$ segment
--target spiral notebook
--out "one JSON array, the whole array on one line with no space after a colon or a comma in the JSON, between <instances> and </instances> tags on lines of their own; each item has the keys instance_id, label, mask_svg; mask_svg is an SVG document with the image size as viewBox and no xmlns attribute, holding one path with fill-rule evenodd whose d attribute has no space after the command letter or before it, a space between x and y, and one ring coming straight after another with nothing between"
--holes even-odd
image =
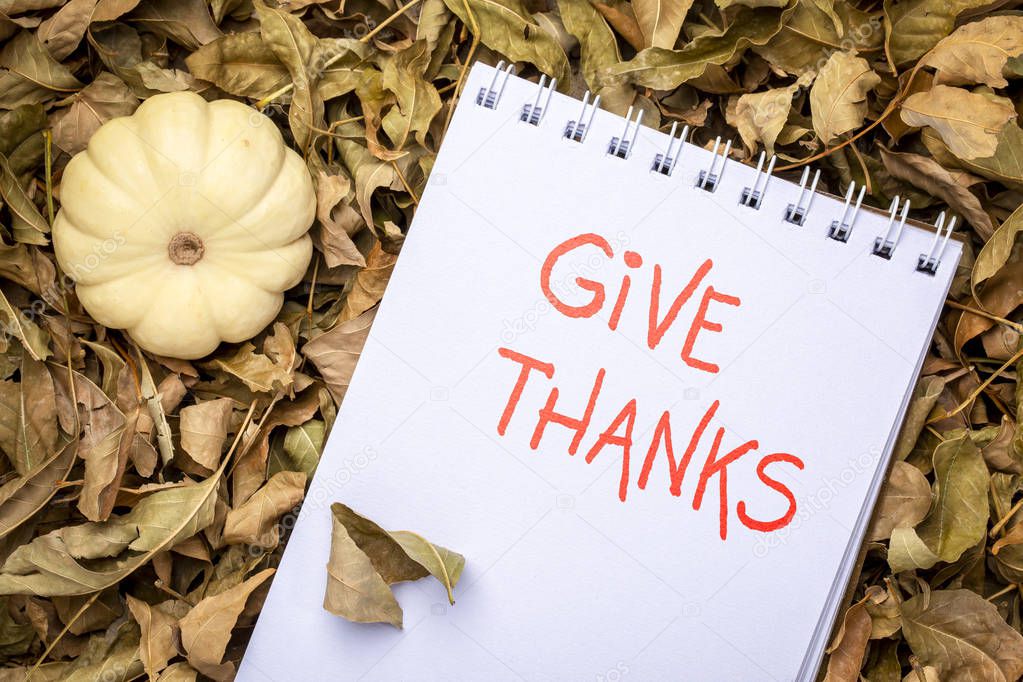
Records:
<instances>
[{"instance_id":1,"label":"spiral notebook","mask_svg":"<svg viewBox=\"0 0 1023 682\"><path fill-rule=\"evenodd\" d=\"M806 680L814 678L843 597L906 407L962 250L943 219L935 231L905 223L908 204L895 201L887 213L863 208L858 186L840 199L816 192L817 172L806 171L800 185L771 176L772 162L749 166L727 159L727 143L696 147L675 126L670 136L600 109L588 95L582 102L487 65L473 67L240 670L240 680ZM388 529L409 529L465 555L467 564L451 606L440 583L425 580L394 586L404 613L404 628L350 623L323 610L333 501L343 502Z\"/></svg>"}]
</instances>

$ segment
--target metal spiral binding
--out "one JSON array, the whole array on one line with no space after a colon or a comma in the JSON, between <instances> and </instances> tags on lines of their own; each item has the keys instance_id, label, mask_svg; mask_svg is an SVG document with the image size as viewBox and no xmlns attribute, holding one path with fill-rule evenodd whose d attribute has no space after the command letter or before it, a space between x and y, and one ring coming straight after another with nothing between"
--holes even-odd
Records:
<instances>
[{"instance_id":1,"label":"metal spiral binding","mask_svg":"<svg viewBox=\"0 0 1023 682\"><path fill-rule=\"evenodd\" d=\"M532 104L524 104L522 112L520 116L520 120L534 126L538 126L542 120L544 112L547 110L553 93L557 84L557 78L552 78L548 86L545 89L545 84L547 79L546 75L541 75L535 99ZM543 105L540 104L542 98L544 100ZM546 98L543 97L546 91Z\"/></svg>"},{"instance_id":2,"label":"metal spiral binding","mask_svg":"<svg viewBox=\"0 0 1023 682\"><path fill-rule=\"evenodd\" d=\"M804 224L815 196L820 174L819 168L814 174L812 182L809 188L809 194L807 194L807 181L809 177L810 168L808 166L804 168L800 183L800 194L795 204L789 204L786 211L785 220L793 224L801 226ZM802 204L805 196L806 204Z\"/></svg>"},{"instance_id":3,"label":"metal spiral binding","mask_svg":"<svg viewBox=\"0 0 1023 682\"><path fill-rule=\"evenodd\" d=\"M843 242L847 242L860 211L866 188L866 185L861 186L855 205L850 216L850 207L852 195L854 191L856 183L851 181L846 193L844 207L841 218L832 222L828 231L828 237L837 241Z\"/></svg>"},{"instance_id":4,"label":"metal spiral binding","mask_svg":"<svg viewBox=\"0 0 1023 682\"><path fill-rule=\"evenodd\" d=\"M570 120L567 124L563 134L564 138L577 142L583 142L597 110L599 106L600 98L599 94L595 97L591 106L589 100L591 94L590 91L586 91L582 103L582 107L579 115L576 120ZM591 107L588 119L586 115L588 105ZM585 123L582 121L586 119Z\"/></svg>"},{"instance_id":5,"label":"metal spiral binding","mask_svg":"<svg viewBox=\"0 0 1023 682\"><path fill-rule=\"evenodd\" d=\"M892 201L889 210L889 216L885 234L876 238L873 247L872 254L887 259L891 259L904 227L910 207L910 201L906 200L903 206L897 227L892 237L892 231L896 216L899 211L900 198L896 196Z\"/></svg>"},{"instance_id":6,"label":"metal spiral binding","mask_svg":"<svg viewBox=\"0 0 1023 682\"><path fill-rule=\"evenodd\" d=\"M503 60L498 63L492 80L489 87L481 88L476 98L476 104L489 109L496 109L514 65L510 63L506 66ZM497 81L502 76L500 87L497 87Z\"/></svg>"},{"instance_id":7,"label":"metal spiral binding","mask_svg":"<svg viewBox=\"0 0 1023 682\"><path fill-rule=\"evenodd\" d=\"M885 232L875 238L871 253L887 260L892 258L901 238L910 208L910 201L896 196L890 204ZM826 236L840 243L848 243L862 207L867 186L861 185L857 194L855 182L851 182L845 194L842 215L831 221ZM760 152L752 184L743 188L739 198L739 205L756 210L761 209L775 167L776 156L767 157L765 152ZM936 222L936 231L928 252L918 255L916 270L932 276L936 274L957 220L954 216L946 223L946 215L943 211ZM820 170L815 170L811 180L809 167L804 167L799 186L799 194L795 202L787 205L784 221L800 226L804 225L810 212L820 178ZM688 125L684 126L680 135L676 136L679 122L673 122L667 147L651 160L650 172L671 176L683 152L690 130ZM721 183L732 145L728 140L722 150L719 135L713 144L711 165L699 171L695 187L713 193ZM633 119L634 107L629 108L621 134L610 139L605 153L624 159L630 158L635 146L644 112L641 108ZM584 142L600 105L600 95L591 98L591 93L586 90L577 118L568 121L562 133L563 138L580 143ZM557 81L541 75L534 100L522 106L519 120L533 126L539 126L550 103ZM485 108L496 109L513 66L500 62L489 87L481 88L475 102Z\"/></svg>"},{"instance_id":8,"label":"metal spiral binding","mask_svg":"<svg viewBox=\"0 0 1023 682\"><path fill-rule=\"evenodd\" d=\"M758 210L761 205L776 162L776 156L772 154L766 172L763 169L766 152L761 152L757 163L756 172L752 186L746 187L742 191L739 204ZM763 185L759 185L762 177L764 178Z\"/></svg>"},{"instance_id":9,"label":"metal spiral binding","mask_svg":"<svg viewBox=\"0 0 1023 682\"><path fill-rule=\"evenodd\" d=\"M720 156L718 155L721 139L719 135L715 141L712 153L713 157L710 166L706 169L700 171L696 187L712 193L716 190L717 186L723 175L724 169L728 159L732 144L731 140L727 141L725 148ZM718 161L719 157L722 161L718 167Z\"/></svg>"},{"instance_id":10,"label":"metal spiral binding","mask_svg":"<svg viewBox=\"0 0 1023 682\"><path fill-rule=\"evenodd\" d=\"M928 253L919 255L916 270L934 276L936 273L946 246L950 238L956 222L956 218L954 215L950 221L947 230L942 237L943 228L945 223L946 216L945 212L941 212L935 225L936 231L930 248Z\"/></svg>"},{"instance_id":11,"label":"metal spiral binding","mask_svg":"<svg viewBox=\"0 0 1023 682\"><path fill-rule=\"evenodd\" d=\"M689 130L689 126L685 125L678 139L680 143L678 151L674 151L674 146L676 141L675 134L678 124L677 120L672 126L669 136L669 142L666 150L662 153L656 154L650 170L667 176L671 176L675 166L677 159L680 155L688 136Z\"/></svg>"},{"instance_id":12,"label":"metal spiral binding","mask_svg":"<svg viewBox=\"0 0 1023 682\"><path fill-rule=\"evenodd\" d=\"M640 124L644 114L644 110L640 109L635 120L635 126L630 139L629 134L630 127L633 123L632 118L634 107L630 106L626 118L626 123L621 135L617 137L612 137L608 146L607 153L616 157L626 159L628 158L632 147L638 134Z\"/></svg>"}]
</instances>

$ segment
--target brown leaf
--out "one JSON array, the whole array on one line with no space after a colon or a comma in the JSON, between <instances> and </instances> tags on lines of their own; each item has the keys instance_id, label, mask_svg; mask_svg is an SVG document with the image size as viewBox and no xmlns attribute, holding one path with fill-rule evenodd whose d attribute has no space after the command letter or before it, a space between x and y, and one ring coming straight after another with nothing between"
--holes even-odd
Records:
<instances>
[{"instance_id":1,"label":"brown leaf","mask_svg":"<svg viewBox=\"0 0 1023 682\"><path fill-rule=\"evenodd\" d=\"M982 83L998 89L1009 85L1002 73L1009 58L1023 56L1023 17L1008 15L987 18L963 25L950 35L942 39L920 62L936 69L936 83L950 85Z\"/></svg>"},{"instance_id":2,"label":"brown leaf","mask_svg":"<svg viewBox=\"0 0 1023 682\"><path fill-rule=\"evenodd\" d=\"M265 569L239 585L213 596L204 599L194 606L190 612L179 621L181 640L190 664L203 674L216 680L232 679L234 673L233 662L223 662L224 655L233 630L251 595L258 588L274 573L274 569Z\"/></svg>"},{"instance_id":3,"label":"brown leaf","mask_svg":"<svg viewBox=\"0 0 1023 682\"><path fill-rule=\"evenodd\" d=\"M353 285L347 297L339 318L339 322L345 322L357 318L378 303L381 299L397 260L397 256L383 251L381 244L377 241L367 257L366 267L359 271L354 280Z\"/></svg>"},{"instance_id":4,"label":"brown leaf","mask_svg":"<svg viewBox=\"0 0 1023 682\"><path fill-rule=\"evenodd\" d=\"M936 84L931 90L910 95L902 104L900 116L907 125L918 127L929 126L939 135L952 154L963 159L975 159L988 157L995 153L999 141L998 135L1007 122L1017 115L1009 99L992 98L972 93L967 90Z\"/></svg>"},{"instance_id":5,"label":"brown leaf","mask_svg":"<svg viewBox=\"0 0 1023 682\"><path fill-rule=\"evenodd\" d=\"M279 532L275 524L283 514L292 510L301 502L305 494L306 474L301 472L282 471L272 475L265 485L250 496L244 503L228 512L223 533L223 541L232 544L242 543L269 549L276 547L279 541Z\"/></svg>"},{"instance_id":6,"label":"brown leaf","mask_svg":"<svg viewBox=\"0 0 1023 682\"><path fill-rule=\"evenodd\" d=\"M289 72L266 42L256 33L231 33L206 44L188 56L185 61L192 74L199 78L213 83L227 92L241 97L260 98L268 96L290 82Z\"/></svg>"},{"instance_id":7,"label":"brown leaf","mask_svg":"<svg viewBox=\"0 0 1023 682\"><path fill-rule=\"evenodd\" d=\"M371 309L355 318L341 323L329 331L306 343L302 350L304 356L308 358L318 369L335 400L340 403L344 396L350 383L355 367L369 332L376 309Z\"/></svg>"},{"instance_id":8,"label":"brown leaf","mask_svg":"<svg viewBox=\"0 0 1023 682\"><path fill-rule=\"evenodd\" d=\"M180 411L180 429L182 449L190 456L192 460L209 471L217 469L220 463L221 454L231 421L234 402L229 398L221 398L186 407Z\"/></svg>"},{"instance_id":9,"label":"brown leaf","mask_svg":"<svg viewBox=\"0 0 1023 682\"><path fill-rule=\"evenodd\" d=\"M1023 636L1005 623L993 605L968 589L933 591L912 598L903 603L904 634L913 651L923 664L936 668L943 682L971 682L975 680L997 680L1007 682L1018 679L1023 673Z\"/></svg>"},{"instance_id":10,"label":"brown leaf","mask_svg":"<svg viewBox=\"0 0 1023 682\"><path fill-rule=\"evenodd\" d=\"M961 179L930 158L918 154L893 152L879 146L881 157L886 169L894 176L910 183L942 199L958 212L983 236L991 235L994 231L994 226L989 215L985 212L976 196L962 183Z\"/></svg>"},{"instance_id":11,"label":"brown leaf","mask_svg":"<svg viewBox=\"0 0 1023 682\"><path fill-rule=\"evenodd\" d=\"M670 49L674 47L677 40L684 20L693 3L693 0L634 0L632 6L638 23L644 39L643 47L654 47Z\"/></svg>"},{"instance_id":12,"label":"brown leaf","mask_svg":"<svg viewBox=\"0 0 1023 682\"><path fill-rule=\"evenodd\" d=\"M365 225L359 213L348 204L347 197L351 188L351 181L343 174L329 174L321 170L316 176L317 218L321 228L313 235L317 246L323 254L327 266L332 268L344 265L354 265L365 267L366 261L352 240L352 236Z\"/></svg>"},{"instance_id":13,"label":"brown leaf","mask_svg":"<svg viewBox=\"0 0 1023 682\"><path fill-rule=\"evenodd\" d=\"M841 135L858 127L862 124L867 111L866 95L882 81L870 67L867 61L851 53L834 52L824 65L814 82L810 91L810 100L814 129L824 144L828 145Z\"/></svg>"},{"instance_id":14,"label":"brown leaf","mask_svg":"<svg viewBox=\"0 0 1023 682\"><path fill-rule=\"evenodd\" d=\"M57 449L58 433L54 407L55 400L54 385L45 364L37 361L25 353L21 366L21 382L5 381L0 382L0 447L19 475L26 476L36 470L40 464L50 458Z\"/></svg>"},{"instance_id":15,"label":"brown leaf","mask_svg":"<svg viewBox=\"0 0 1023 682\"><path fill-rule=\"evenodd\" d=\"M40 24L37 32L37 36L55 60L64 60L75 50L81 41L90 23L97 0L70 0L54 14Z\"/></svg>"},{"instance_id":16,"label":"brown leaf","mask_svg":"<svg viewBox=\"0 0 1023 682\"><path fill-rule=\"evenodd\" d=\"M70 99L71 104L69 108L61 110L55 117L53 127L54 143L69 154L74 155L86 148L89 140L102 124L116 117L127 116L133 113L140 102L121 79L108 72L103 72L85 88Z\"/></svg>"},{"instance_id":17,"label":"brown leaf","mask_svg":"<svg viewBox=\"0 0 1023 682\"><path fill-rule=\"evenodd\" d=\"M841 625L828 651L830 655L824 682L858 682L860 669L862 664L871 632L871 618L865 607L866 599L851 606L846 612Z\"/></svg>"},{"instance_id":18,"label":"brown leaf","mask_svg":"<svg viewBox=\"0 0 1023 682\"><path fill-rule=\"evenodd\" d=\"M126 596L128 606L141 631L139 647L140 658L150 679L154 679L159 672L166 668L169 660L178 654L177 641L177 626L179 618L189 611L186 603L175 600L167 600L153 605L129 595Z\"/></svg>"},{"instance_id":19,"label":"brown leaf","mask_svg":"<svg viewBox=\"0 0 1023 682\"><path fill-rule=\"evenodd\" d=\"M346 527L332 507L333 519L330 555L327 566L327 585L324 597L324 608L334 614L355 622L379 622L388 623L400 629L402 625L402 611L387 583L377 571L370 559L351 537Z\"/></svg>"},{"instance_id":20,"label":"brown leaf","mask_svg":"<svg viewBox=\"0 0 1023 682\"><path fill-rule=\"evenodd\" d=\"M874 512L874 517L867 536L869 542L888 538L896 527L914 527L925 518L930 508L932 499L930 483L917 467L902 461L895 461L893 465Z\"/></svg>"}]
</instances>

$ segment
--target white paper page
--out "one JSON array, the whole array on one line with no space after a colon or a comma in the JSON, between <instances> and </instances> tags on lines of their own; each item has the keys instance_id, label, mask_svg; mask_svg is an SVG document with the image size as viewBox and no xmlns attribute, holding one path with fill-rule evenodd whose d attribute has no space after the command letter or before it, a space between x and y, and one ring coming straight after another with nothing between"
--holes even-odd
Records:
<instances>
[{"instance_id":1,"label":"white paper page","mask_svg":"<svg viewBox=\"0 0 1023 682\"><path fill-rule=\"evenodd\" d=\"M775 177L758 212L737 202L753 171L730 162L714 194L693 187L711 153L687 145L671 178L649 172L653 157L668 144L667 136L643 127L628 160L606 155L607 142L622 131L623 119L600 111L582 144L561 139L566 121L578 116L579 102L556 94L539 128L518 121L521 105L535 98L536 85L510 78L495 111L475 106L475 94L493 80L491 67L473 69L241 668L239 680L614 680L618 679L795 680L822 616L873 482L884 460L961 250L951 241L935 277L914 271L918 255L930 249L932 234L907 226L891 261L870 255L873 239L885 230L885 218L863 212L847 244L825 238L828 225L843 212L841 202L818 195L802 228L781 219L798 190ZM322 610L333 501L343 502L389 529L409 529L467 556L453 607L435 580L400 585L394 590L404 610L404 629L347 622ZM576 276L604 285L606 301L592 317L568 317L543 294L541 270L552 249L571 238L590 233L604 237L613 257L592 245L569 251L551 268L551 288L564 305L585 305L593 295L575 284ZM638 483L659 419L669 411L675 459L681 459L699 423L716 401L716 410L701 435L675 497L662 442L642 490ZM723 429L718 457L754 438L758 446L727 466L727 539L721 540L720 473L709 477L699 511L692 508L699 480L718 430ZM601 367L603 383L576 455L568 454L574 432L552 421L532 449L539 411L557 386L556 411L580 418ZM650 297L656 263L662 280L658 318L708 258L713 263L653 350L649 346ZM623 503L623 447L609 443L586 463L597 438L633 398L636 410ZM523 364L501 354L501 347L554 366L552 379L532 370L502 434L498 430ZM710 300L705 318L723 329L698 329L685 361L683 349L707 286L740 304ZM778 487L792 491L796 515L782 529L762 533L741 523L737 506L759 522L782 518L790 504ZM758 477L757 465L774 452L798 457L804 468L779 460L763 467L774 488ZM632 281L614 331L608 327L625 273ZM625 266L626 250L640 255L640 267Z\"/></svg>"}]
</instances>

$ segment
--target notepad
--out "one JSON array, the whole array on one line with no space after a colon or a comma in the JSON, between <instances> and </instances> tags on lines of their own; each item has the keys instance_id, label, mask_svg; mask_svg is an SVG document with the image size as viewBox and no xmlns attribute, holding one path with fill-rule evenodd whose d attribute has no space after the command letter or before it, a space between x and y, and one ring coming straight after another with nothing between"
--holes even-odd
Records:
<instances>
[{"instance_id":1,"label":"notepad","mask_svg":"<svg viewBox=\"0 0 1023 682\"><path fill-rule=\"evenodd\" d=\"M961 250L948 220L933 231L905 223L907 204L896 199L888 212L865 209L858 186L839 198L816 192L817 172L808 170L798 184L772 176L773 164L760 156L758 167L729 160L724 140L708 149L690 144L676 125L668 134L602 110L594 99L576 100L492 66L474 65L240 669L244 682L296 680L811 680L816 673ZM352 624L322 609L334 500L344 503L389 529L407 528L466 555L466 567L450 606L441 584L424 581L396 585L405 626Z\"/></svg>"}]
</instances>

